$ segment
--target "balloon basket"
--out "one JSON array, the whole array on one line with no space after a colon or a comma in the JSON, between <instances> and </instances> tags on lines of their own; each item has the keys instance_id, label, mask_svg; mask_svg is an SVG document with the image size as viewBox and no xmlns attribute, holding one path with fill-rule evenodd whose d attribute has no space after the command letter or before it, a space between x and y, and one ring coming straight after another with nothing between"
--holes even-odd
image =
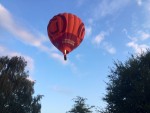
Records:
<instances>
[{"instance_id":1,"label":"balloon basket","mask_svg":"<svg viewBox=\"0 0 150 113\"><path fill-rule=\"evenodd\" d=\"M64 56L64 60L66 61L67 60L67 56L65 54Z\"/></svg>"}]
</instances>

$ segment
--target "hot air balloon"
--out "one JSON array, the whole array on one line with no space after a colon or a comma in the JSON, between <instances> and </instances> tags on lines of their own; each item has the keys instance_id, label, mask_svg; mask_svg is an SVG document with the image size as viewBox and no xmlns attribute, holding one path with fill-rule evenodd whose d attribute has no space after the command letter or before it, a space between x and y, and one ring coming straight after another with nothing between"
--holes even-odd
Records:
<instances>
[{"instance_id":1,"label":"hot air balloon","mask_svg":"<svg viewBox=\"0 0 150 113\"><path fill-rule=\"evenodd\" d=\"M47 30L49 38L53 45L62 52L64 56L64 60L67 60L67 56L66 55L70 53L73 50L79 46L82 41L84 37L85 32L85 28L83 23L80 18L73 14L69 13L60 13L52 18L49 22L48 27L47 25Z\"/></svg>"}]
</instances>

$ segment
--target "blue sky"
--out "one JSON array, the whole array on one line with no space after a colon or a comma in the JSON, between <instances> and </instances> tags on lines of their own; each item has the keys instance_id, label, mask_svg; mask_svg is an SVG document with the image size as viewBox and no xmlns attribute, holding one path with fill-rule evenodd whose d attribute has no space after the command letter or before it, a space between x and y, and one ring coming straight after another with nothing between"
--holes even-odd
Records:
<instances>
[{"instance_id":1,"label":"blue sky","mask_svg":"<svg viewBox=\"0 0 150 113\"><path fill-rule=\"evenodd\" d=\"M35 88L35 94L43 94L44 96L41 102L42 106L42 113L64 113L72 107L73 103L72 98L79 96L87 98L87 104L103 107L106 105L102 100L102 98L106 92L106 85L107 77L113 64L114 60L125 61L133 53L139 54L143 51L150 47L150 0L73 0L43 0L29 0L24 1L18 0L9 1L7 0L0 0L0 56L8 55L9 56L23 56L28 63L27 69L29 70L30 74L29 79L36 81ZM63 56L50 42L47 35L47 25L50 20L55 14L66 12L72 13L81 18L85 25L86 33L83 41L80 46L68 55L68 60L64 62Z\"/></svg>"}]
</instances>

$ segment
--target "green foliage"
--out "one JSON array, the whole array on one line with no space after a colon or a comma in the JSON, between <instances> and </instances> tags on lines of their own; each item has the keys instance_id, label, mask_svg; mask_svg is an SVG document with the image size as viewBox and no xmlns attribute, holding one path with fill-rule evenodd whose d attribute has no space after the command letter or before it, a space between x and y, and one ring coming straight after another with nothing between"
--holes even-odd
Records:
<instances>
[{"instance_id":1,"label":"green foliage","mask_svg":"<svg viewBox=\"0 0 150 113\"><path fill-rule=\"evenodd\" d=\"M81 97L77 96L77 97L73 99L75 103L72 109L66 113L92 113L91 109L95 106L90 106L85 104L86 98Z\"/></svg>"},{"instance_id":2,"label":"green foliage","mask_svg":"<svg viewBox=\"0 0 150 113\"><path fill-rule=\"evenodd\" d=\"M111 73L108 77L109 79L109 83L107 83L107 93L104 98L104 102L105 100L107 102L107 106L105 111L101 112L104 113L150 113L150 51L146 51L148 52L144 53L139 56L134 56L132 55L124 64L121 62L115 62L115 67L111 69Z\"/></svg>"},{"instance_id":3,"label":"green foliage","mask_svg":"<svg viewBox=\"0 0 150 113\"><path fill-rule=\"evenodd\" d=\"M10 58L6 57L1 57L0 60L0 113L40 113L41 105L39 102L42 97L42 95L38 95L35 97L31 96L34 94L34 88L33 90L34 82L28 79L28 72L25 71L25 66L26 68L27 63L23 58L19 57L14 57Z\"/></svg>"}]
</instances>

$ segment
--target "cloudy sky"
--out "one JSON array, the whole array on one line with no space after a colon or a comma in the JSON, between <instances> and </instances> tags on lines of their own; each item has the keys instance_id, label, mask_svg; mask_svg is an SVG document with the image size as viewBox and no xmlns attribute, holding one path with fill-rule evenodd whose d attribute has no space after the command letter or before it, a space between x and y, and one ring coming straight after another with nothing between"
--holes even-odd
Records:
<instances>
[{"instance_id":1,"label":"cloudy sky","mask_svg":"<svg viewBox=\"0 0 150 113\"><path fill-rule=\"evenodd\" d=\"M45 95L41 102L42 104L42 113L64 113L69 110L73 106L72 98L79 96L84 97L88 99L87 104L103 107L106 105L102 100L102 98L106 92L105 92L107 77L110 71L110 67L113 67L114 60L124 61L132 54L140 54L148 48L150 48L150 0L73 0L75 1L67 0L31 0L22 1L20 0L7 1L9 0L0 0L0 56L23 56L28 63L27 69L29 70L31 79L36 81L35 88L35 93ZM85 25L86 33L83 41L80 46L68 55L68 60L64 62L63 56L51 43L47 35L47 25L50 20L55 14L66 12L72 13L81 18Z\"/></svg>"}]
</instances>

